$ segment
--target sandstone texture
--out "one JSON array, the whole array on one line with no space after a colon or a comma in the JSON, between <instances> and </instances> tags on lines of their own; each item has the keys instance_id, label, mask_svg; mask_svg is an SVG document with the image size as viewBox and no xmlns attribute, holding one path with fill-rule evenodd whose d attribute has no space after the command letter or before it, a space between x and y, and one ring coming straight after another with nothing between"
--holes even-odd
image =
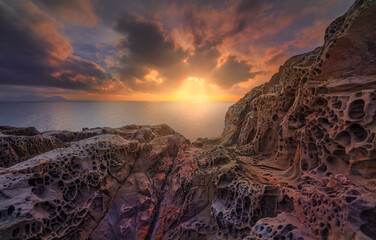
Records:
<instances>
[{"instance_id":1,"label":"sandstone texture","mask_svg":"<svg viewBox=\"0 0 376 240\"><path fill-rule=\"evenodd\" d=\"M59 131L39 132L34 128L0 127L0 239L255 239L294 239L298 240L321 239L376 239L376 0L355 1L348 12L331 23L326 30L324 45L308 53L295 56L287 60L269 82L255 88L248 93L226 113L224 134L214 139L201 138L192 143L166 125L84 129L79 132Z\"/></svg>"}]
</instances>

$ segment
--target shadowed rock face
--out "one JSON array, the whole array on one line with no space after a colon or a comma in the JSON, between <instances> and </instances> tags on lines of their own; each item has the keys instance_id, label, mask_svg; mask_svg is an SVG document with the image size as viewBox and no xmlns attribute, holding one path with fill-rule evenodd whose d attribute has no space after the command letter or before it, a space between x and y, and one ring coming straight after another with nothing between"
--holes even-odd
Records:
<instances>
[{"instance_id":1,"label":"shadowed rock face","mask_svg":"<svg viewBox=\"0 0 376 240\"><path fill-rule=\"evenodd\" d=\"M5 127L0 129L1 162L0 179L0 239L300 239L376 239L376 16L376 2L371 0L357 1L346 14L336 19L326 30L324 45L308 53L293 57L286 62L268 83L255 88L230 108L226 116L224 133L216 139L199 139L192 144L166 125L152 126L128 126L116 129L108 128L85 129L80 132L56 131L40 133L33 129Z\"/></svg>"}]
</instances>

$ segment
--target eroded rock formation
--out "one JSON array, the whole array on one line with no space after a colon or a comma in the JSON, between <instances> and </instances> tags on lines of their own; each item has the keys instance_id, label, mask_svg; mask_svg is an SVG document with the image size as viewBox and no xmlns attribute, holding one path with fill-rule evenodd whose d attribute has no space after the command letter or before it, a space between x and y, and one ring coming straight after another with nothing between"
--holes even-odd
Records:
<instances>
[{"instance_id":1,"label":"eroded rock formation","mask_svg":"<svg viewBox=\"0 0 376 240\"><path fill-rule=\"evenodd\" d=\"M224 133L216 139L199 139L193 144L167 126L128 126L117 129L107 128L85 129L80 132L57 131L41 133L32 128L27 129L7 127L0 128L1 153L0 188L0 239L300 239L376 239L376 7L375 0L355 1L348 12L334 21L326 30L324 45L308 53L293 57L285 63L269 82L255 88L230 108L226 116Z\"/></svg>"}]
</instances>

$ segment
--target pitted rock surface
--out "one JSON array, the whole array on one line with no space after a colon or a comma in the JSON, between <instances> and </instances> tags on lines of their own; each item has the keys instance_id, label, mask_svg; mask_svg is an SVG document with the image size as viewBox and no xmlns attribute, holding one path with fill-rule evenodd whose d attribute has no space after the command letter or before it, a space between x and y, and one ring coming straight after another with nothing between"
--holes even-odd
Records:
<instances>
[{"instance_id":1,"label":"pitted rock surface","mask_svg":"<svg viewBox=\"0 0 376 240\"><path fill-rule=\"evenodd\" d=\"M9 167L15 164L26 160L37 155L57 148L69 146L71 143L94 136L104 134L114 134L119 135L128 140L137 140L142 143L149 141L156 137L175 133L176 132L165 124L160 125L152 126L142 126L130 125L119 128L94 128L90 129L86 128L79 132L61 131L48 131L41 133L32 127L26 128L20 128L5 126L4 127L0 126L0 167Z\"/></svg>"},{"instance_id":2,"label":"pitted rock surface","mask_svg":"<svg viewBox=\"0 0 376 240\"><path fill-rule=\"evenodd\" d=\"M292 57L285 63L269 82L255 88L230 108L226 116L224 133L216 139L200 138L192 144L166 125L84 129L80 132L54 131L40 133L34 128L0 127L1 154L0 187L0 239L248 239L376 239L376 5L374 0L357 0L346 14L336 19L326 30L324 45L308 53Z\"/></svg>"}]
</instances>

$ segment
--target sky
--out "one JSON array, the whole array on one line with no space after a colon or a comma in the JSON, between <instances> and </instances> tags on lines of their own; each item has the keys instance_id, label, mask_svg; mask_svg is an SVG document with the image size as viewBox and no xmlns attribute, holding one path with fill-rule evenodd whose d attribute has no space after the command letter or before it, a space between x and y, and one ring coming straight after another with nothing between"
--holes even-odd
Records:
<instances>
[{"instance_id":1,"label":"sky","mask_svg":"<svg viewBox=\"0 0 376 240\"><path fill-rule=\"evenodd\" d=\"M289 57L312 50L323 43L324 34L326 26L337 17L345 13L354 0L186 0L176 1L154 0L0 0L0 99L32 99L39 98L78 100L92 100L171 101L236 101L255 86L267 81Z\"/></svg>"}]
</instances>

